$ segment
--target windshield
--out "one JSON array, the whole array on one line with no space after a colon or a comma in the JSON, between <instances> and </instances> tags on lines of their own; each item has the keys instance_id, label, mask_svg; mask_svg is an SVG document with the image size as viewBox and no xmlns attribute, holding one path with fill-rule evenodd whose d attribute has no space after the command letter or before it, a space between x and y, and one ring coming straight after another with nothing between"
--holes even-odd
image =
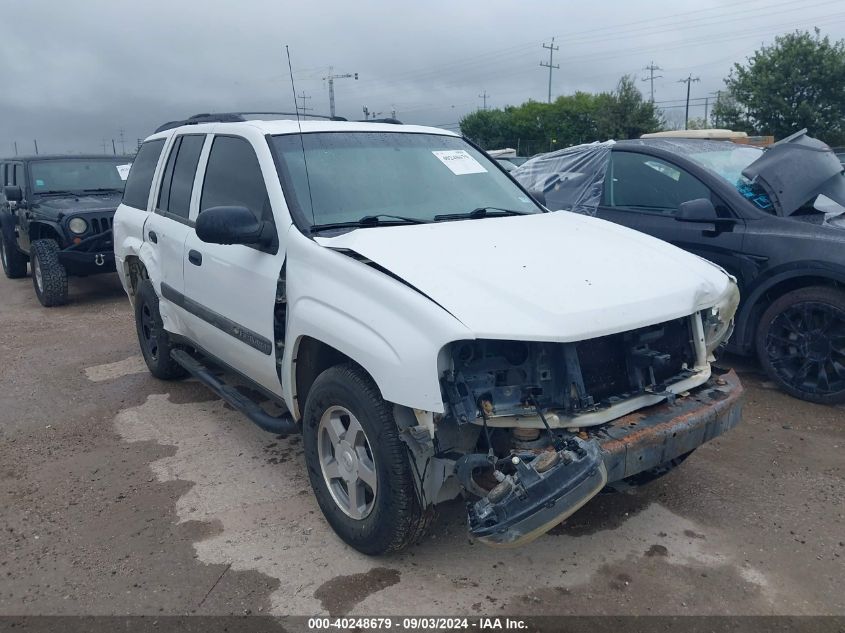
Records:
<instances>
[{"instance_id":1,"label":"windshield","mask_svg":"<svg viewBox=\"0 0 845 633\"><path fill-rule=\"evenodd\" d=\"M125 158L83 159L70 159L38 161L30 163L30 174L33 192L37 194L56 192L75 192L103 190L123 191L130 161Z\"/></svg>"},{"instance_id":2,"label":"windshield","mask_svg":"<svg viewBox=\"0 0 845 633\"><path fill-rule=\"evenodd\" d=\"M339 223L355 223L368 216L401 216L410 220L433 221L439 216L468 213L481 208L507 210L522 213L538 213L543 211L483 154L458 137L400 132L344 132L273 136L280 175L291 210L300 228ZM307 161L307 177L303 154Z\"/></svg>"},{"instance_id":3,"label":"windshield","mask_svg":"<svg viewBox=\"0 0 845 633\"><path fill-rule=\"evenodd\" d=\"M740 145L725 141L718 141L700 145L707 147L702 151L692 151L687 156L704 167L709 169L727 181L736 188L739 193L759 208L773 213L773 205L769 197L759 185L752 183L749 179L742 175L742 171L749 165L761 157L763 150L759 148Z\"/></svg>"}]
</instances>

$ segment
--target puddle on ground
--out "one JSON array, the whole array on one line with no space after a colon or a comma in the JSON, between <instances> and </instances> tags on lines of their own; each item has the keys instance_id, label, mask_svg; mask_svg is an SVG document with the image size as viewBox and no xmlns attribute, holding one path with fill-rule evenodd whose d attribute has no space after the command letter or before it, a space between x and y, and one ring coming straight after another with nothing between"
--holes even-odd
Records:
<instances>
[{"instance_id":1,"label":"puddle on ground","mask_svg":"<svg viewBox=\"0 0 845 633\"><path fill-rule=\"evenodd\" d=\"M544 588L553 592L559 612L565 612L565 591L605 594L611 581L621 588L613 594L626 595L624 588L638 581L637 566L661 565L678 573L650 576L650 591L659 596L674 596L676 575L724 572L739 580L746 592L764 592L772 613L790 609L790 601L770 593L766 576L744 562L743 544L732 541L731 534L697 524L634 491L599 496L551 534L519 549L493 549L471 540L466 534L464 510L460 501L445 504L429 538L403 552L379 558L364 556L338 540L324 519L310 490L299 437L281 438L262 431L238 413L227 409L220 400L175 404L167 395L153 394L141 405L121 411L114 422L118 433L128 441L153 441L175 447L173 453L149 465L160 481L183 480L194 483L175 503L180 522L212 522L221 528L194 543L199 560L211 564L231 564L234 570L256 570L280 581L271 599L273 613L311 615L319 613L390 614L400 609L404 614L470 613L474 605L493 611ZM626 604L611 601L592 610L588 602L583 603L584 612L626 613ZM690 613L672 599L657 602L654 613ZM725 613L746 613L739 590L733 603L727 598L720 606ZM614 570L610 581L601 574L605 569ZM627 586L620 573L632 577Z\"/></svg>"}]
</instances>

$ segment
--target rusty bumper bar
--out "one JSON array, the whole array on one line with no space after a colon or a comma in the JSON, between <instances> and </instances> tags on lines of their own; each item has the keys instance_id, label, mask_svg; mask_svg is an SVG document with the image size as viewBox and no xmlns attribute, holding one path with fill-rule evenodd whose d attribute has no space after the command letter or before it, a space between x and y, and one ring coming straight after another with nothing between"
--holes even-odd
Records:
<instances>
[{"instance_id":1,"label":"rusty bumper bar","mask_svg":"<svg viewBox=\"0 0 845 633\"><path fill-rule=\"evenodd\" d=\"M656 467L687 453L736 426L740 422L744 390L735 372L731 370L724 374L712 376L707 383L691 391L688 396L676 398L674 403L663 403L637 411L589 432L590 437L599 443L610 483Z\"/></svg>"}]
</instances>

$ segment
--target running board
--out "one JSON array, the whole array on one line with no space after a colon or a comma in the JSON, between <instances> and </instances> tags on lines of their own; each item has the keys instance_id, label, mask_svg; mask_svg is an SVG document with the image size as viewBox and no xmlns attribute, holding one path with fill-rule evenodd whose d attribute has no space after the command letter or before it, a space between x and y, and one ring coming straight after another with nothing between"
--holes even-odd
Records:
<instances>
[{"instance_id":1,"label":"running board","mask_svg":"<svg viewBox=\"0 0 845 633\"><path fill-rule=\"evenodd\" d=\"M277 417L273 416L264 411L256 402L239 392L235 387L228 385L212 373L210 369L185 351L180 349L173 349L171 353L171 358L195 378L201 382L234 408L242 413L263 430L280 435L287 435L300 432L299 426L293 419L289 412Z\"/></svg>"}]
</instances>

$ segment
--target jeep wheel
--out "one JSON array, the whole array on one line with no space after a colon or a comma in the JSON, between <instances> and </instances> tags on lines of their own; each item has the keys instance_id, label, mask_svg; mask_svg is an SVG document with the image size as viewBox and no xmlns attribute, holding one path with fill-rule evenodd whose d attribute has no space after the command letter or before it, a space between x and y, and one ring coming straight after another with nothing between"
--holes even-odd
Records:
<instances>
[{"instance_id":1,"label":"jeep wheel","mask_svg":"<svg viewBox=\"0 0 845 633\"><path fill-rule=\"evenodd\" d=\"M60 262L58 256L59 248L57 243L51 239L41 239L31 242L32 279L36 295L43 306L48 307L63 305L67 300L68 289L67 276L64 266Z\"/></svg>"},{"instance_id":2,"label":"jeep wheel","mask_svg":"<svg viewBox=\"0 0 845 633\"><path fill-rule=\"evenodd\" d=\"M830 287L811 287L790 292L773 302L760 319L756 340L758 357L767 374L786 392L798 398L817 403L830 404L845 402L845 292Z\"/></svg>"},{"instance_id":3,"label":"jeep wheel","mask_svg":"<svg viewBox=\"0 0 845 633\"><path fill-rule=\"evenodd\" d=\"M174 347L171 343L169 334L164 328L162 319L160 314L158 297L152 284L149 280L144 279L140 281L135 294L135 317L137 333L141 350L150 373L157 378L164 380L172 380L186 376L185 370L172 359L170 353Z\"/></svg>"},{"instance_id":4,"label":"jeep wheel","mask_svg":"<svg viewBox=\"0 0 845 633\"><path fill-rule=\"evenodd\" d=\"M27 272L27 259L25 255L19 251L14 239L10 239L7 235L6 231L2 231L2 235L0 235L0 257L5 275L11 279L15 279L25 277Z\"/></svg>"},{"instance_id":5,"label":"jeep wheel","mask_svg":"<svg viewBox=\"0 0 845 633\"><path fill-rule=\"evenodd\" d=\"M357 366L350 364L332 367L318 376L308 395L303 422L303 443L308 474L319 505L328 522L343 541L365 554L376 555L401 549L420 538L433 518L433 509L423 509L419 501L406 446L400 438L391 405L383 400L371 378Z\"/></svg>"}]
</instances>

